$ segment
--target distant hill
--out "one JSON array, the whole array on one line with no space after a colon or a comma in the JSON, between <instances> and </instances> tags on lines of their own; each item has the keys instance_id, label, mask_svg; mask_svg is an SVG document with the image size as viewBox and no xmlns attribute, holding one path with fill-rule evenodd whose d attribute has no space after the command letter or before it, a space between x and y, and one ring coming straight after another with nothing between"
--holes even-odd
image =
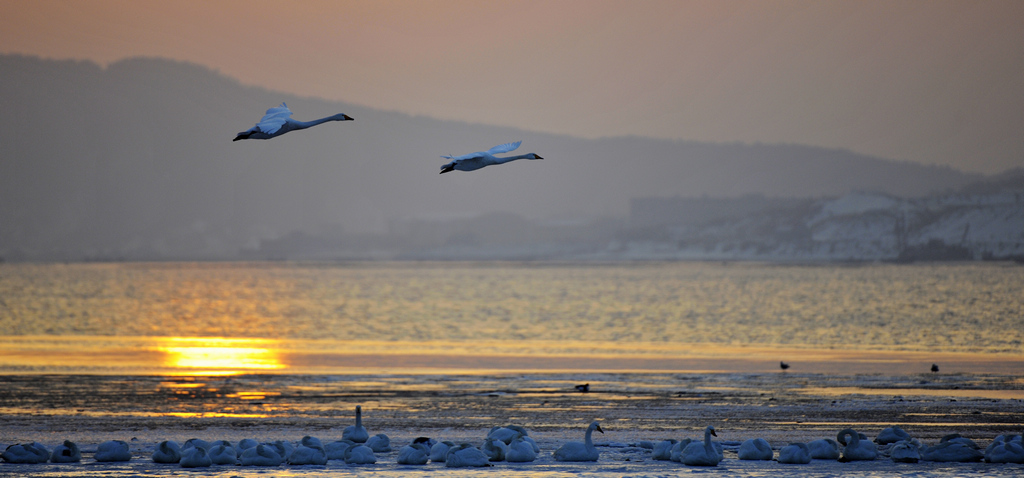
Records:
<instances>
[{"instance_id":1,"label":"distant hill","mask_svg":"<svg viewBox=\"0 0 1024 478\"><path fill-rule=\"evenodd\" d=\"M358 234L384 231L397 222L461 219L497 213L513 213L527 219L627 216L632 197L730 197L757 194L773 197L839 196L852 191L870 191L907 197L960 188L986 178L951 169L876 158L850 152L795 145L719 144L626 137L591 140L411 116L248 87L204 67L160 59L131 59L103 68L88 62L56 61L12 55L0 56L0 225L0 256L40 259L123 258L238 258L241 250L294 234ZM268 108L285 101L303 121L344 111L356 121L329 124L266 141L230 141L236 133L252 126ZM460 154L519 139L525 140L520 151L540 153L546 160L513 163L469 173L438 174L442 154ZM339 91L345 89L345 78L337 78Z\"/></svg>"}]
</instances>

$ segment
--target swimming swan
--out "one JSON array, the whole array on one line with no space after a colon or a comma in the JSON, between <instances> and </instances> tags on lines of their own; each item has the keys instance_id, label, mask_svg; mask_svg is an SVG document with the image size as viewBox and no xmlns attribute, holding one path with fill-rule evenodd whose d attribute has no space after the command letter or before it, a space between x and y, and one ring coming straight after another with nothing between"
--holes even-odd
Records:
<instances>
[{"instance_id":1,"label":"swimming swan","mask_svg":"<svg viewBox=\"0 0 1024 478\"><path fill-rule=\"evenodd\" d=\"M810 448L804 443L790 443L790 444L780 449L778 460L778 463L787 464L807 464L811 462Z\"/></svg>"},{"instance_id":2,"label":"swimming swan","mask_svg":"<svg viewBox=\"0 0 1024 478\"><path fill-rule=\"evenodd\" d=\"M599 453L593 444L592 439L592 434L595 430L599 432L604 433L597 421L593 421L588 427L585 434L585 442L569 442L564 444L553 453L553 456L556 461L568 462L587 461L597 461L599 457Z\"/></svg>"},{"instance_id":3,"label":"swimming swan","mask_svg":"<svg viewBox=\"0 0 1024 478\"><path fill-rule=\"evenodd\" d=\"M711 436L718 436L712 425L705 428L705 437L703 442L692 442L683 449L681 458L683 464L694 466L716 466L723 458L714 447L711 440Z\"/></svg>"},{"instance_id":4,"label":"swimming swan","mask_svg":"<svg viewBox=\"0 0 1024 478\"><path fill-rule=\"evenodd\" d=\"M757 438L755 439L749 439L742 442L738 449L738 459L743 460L772 460L773 456L773 451L769 443L764 438Z\"/></svg>"},{"instance_id":5,"label":"swimming swan","mask_svg":"<svg viewBox=\"0 0 1024 478\"><path fill-rule=\"evenodd\" d=\"M370 438L366 429L362 424L361 411L361 406L357 405L355 410L356 412L356 422L354 426L346 427L343 431L342 440L349 440L356 443L364 443Z\"/></svg>"},{"instance_id":6,"label":"swimming swan","mask_svg":"<svg viewBox=\"0 0 1024 478\"><path fill-rule=\"evenodd\" d=\"M862 440L857 432L852 429L848 428L839 432L836 439L841 443L845 443L845 448L842 455L839 459L840 462L874 460L878 454L875 444L867 440ZM844 437L849 437L849 439L844 439Z\"/></svg>"},{"instance_id":7,"label":"swimming swan","mask_svg":"<svg viewBox=\"0 0 1024 478\"><path fill-rule=\"evenodd\" d=\"M399 451L397 459L397 464L412 465L425 465L429 460L431 451L427 444L431 440L426 437L418 437L409 445L402 447Z\"/></svg>"},{"instance_id":8,"label":"swimming swan","mask_svg":"<svg viewBox=\"0 0 1024 478\"><path fill-rule=\"evenodd\" d=\"M152 456L152 461L156 463L162 463L166 464L175 463L179 463L182 455L180 446L174 440L167 440L159 442Z\"/></svg>"},{"instance_id":9,"label":"swimming swan","mask_svg":"<svg viewBox=\"0 0 1024 478\"><path fill-rule=\"evenodd\" d=\"M530 437L517 436L508 446L509 448L504 459L509 462L532 462L536 459L538 453L534 443L526 439Z\"/></svg>"},{"instance_id":10,"label":"swimming swan","mask_svg":"<svg viewBox=\"0 0 1024 478\"><path fill-rule=\"evenodd\" d=\"M309 128L330 121L349 121L354 119L344 114L338 114L307 122L298 121L290 118L292 112L284 102L281 106L270 108L258 123L248 130L238 133L234 141L246 139L269 139L282 135L291 131Z\"/></svg>"},{"instance_id":11,"label":"swimming swan","mask_svg":"<svg viewBox=\"0 0 1024 478\"><path fill-rule=\"evenodd\" d=\"M275 446L266 444L259 444L257 446L245 449L241 455L240 462L241 466L279 466L283 461Z\"/></svg>"},{"instance_id":12,"label":"swimming swan","mask_svg":"<svg viewBox=\"0 0 1024 478\"><path fill-rule=\"evenodd\" d=\"M20 464L35 464L46 463L50 456L49 451L42 445L31 441L30 443L10 445L0 456L6 462Z\"/></svg>"},{"instance_id":13,"label":"swimming swan","mask_svg":"<svg viewBox=\"0 0 1024 478\"><path fill-rule=\"evenodd\" d=\"M522 141L503 144L493 147L487 151L481 151L459 156L443 155L441 157L452 161L442 166L440 175L454 170L465 171L473 171L491 165L497 165L521 159L528 159L532 160L541 159L545 159L538 155L533 153L501 158L494 156L496 154L506 153L515 150L521 145Z\"/></svg>"},{"instance_id":14,"label":"swimming swan","mask_svg":"<svg viewBox=\"0 0 1024 478\"><path fill-rule=\"evenodd\" d=\"M97 451L94 456L95 460L101 462L117 462L130 461L131 457L128 443L121 440L111 440L102 443L98 446Z\"/></svg>"},{"instance_id":15,"label":"swimming swan","mask_svg":"<svg viewBox=\"0 0 1024 478\"><path fill-rule=\"evenodd\" d=\"M68 440L65 440L62 445L56 446L50 456L50 461L53 463L66 463L81 462L81 453L79 448L75 443Z\"/></svg>"}]
</instances>

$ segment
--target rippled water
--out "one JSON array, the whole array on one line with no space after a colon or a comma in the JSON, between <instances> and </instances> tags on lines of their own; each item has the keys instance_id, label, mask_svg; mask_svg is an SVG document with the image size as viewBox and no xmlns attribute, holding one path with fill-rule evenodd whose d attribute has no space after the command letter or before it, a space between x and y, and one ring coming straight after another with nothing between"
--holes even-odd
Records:
<instances>
[{"instance_id":1,"label":"rippled water","mask_svg":"<svg viewBox=\"0 0 1024 478\"><path fill-rule=\"evenodd\" d=\"M847 425L874 434L887 424L899 424L929 443L954 430L981 441L1024 427L1024 394L1024 268L1005 264L811 266L691 263L589 264L449 263L198 263L194 264L0 264L0 416L0 445L37 439L51 447L68 437L84 445L87 461L77 465L0 465L0 473L39 476L132 474L171 477L182 469L149 462L154 445L162 439L296 440L307 434L333 441L350 421L353 406L362 404L368 425L401 445L420 435L475 442L494 424L521 423L531 429L545 452L537 463L461 472L466 475L579 476L660 476L707 472L653 460L640 441L697 435L710 422L727 443L762 435L777 448L791 441L830 437ZM850 463L816 462L798 470L771 462L738 462L729 447L726 460L713 473L725 476L827 476L853 472L860 476L1016 476L1023 465ZM373 466L281 467L266 471L229 467L203 471L226 476L355 474L388 477L439 473L438 465L418 470L396 465L393 451ZM604 423L601 463L584 465L555 463L549 453L595 418ZM132 462L102 465L87 458L101 440L132 438ZM590 385L589 394L574 390L582 382ZM779 372L783 358L793 367ZM927 370L936 361L942 373Z\"/></svg>"},{"instance_id":2,"label":"rippled water","mask_svg":"<svg viewBox=\"0 0 1024 478\"><path fill-rule=\"evenodd\" d=\"M25 353L0 358L0 368L39 366L47 351L81 349L91 356L135 350L135 361L160 360L166 366L176 351L216 361L223 350L234 350L249 370L267 370L314 365L340 353L365 357L345 361L356 367L375 363L366 357L388 356L387 366L405 368L437 362L441 367L458 367L444 357L474 355L509 356L508 366L493 358L486 365L496 368L537 368L529 356L603 357L607 362L591 361L591 368L659 368L646 361L681 357L746 358L768 350L908 352L921 354L966 353L1019 358L1024 350L1024 267L1003 264L808 266L753 264L660 263L597 265L544 265L509 263L362 263L130 264L0 264L0 328L9 332L4 341Z\"/></svg>"}]
</instances>

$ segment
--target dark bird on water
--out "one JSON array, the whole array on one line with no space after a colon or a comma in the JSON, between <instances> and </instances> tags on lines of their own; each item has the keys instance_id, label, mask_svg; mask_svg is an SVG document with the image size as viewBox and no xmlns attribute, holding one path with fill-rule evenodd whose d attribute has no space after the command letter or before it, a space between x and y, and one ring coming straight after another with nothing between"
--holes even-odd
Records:
<instances>
[{"instance_id":1,"label":"dark bird on water","mask_svg":"<svg viewBox=\"0 0 1024 478\"><path fill-rule=\"evenodd\" d=\"M932 364L931 367L931 371L934 372L938 372L939 370L939 368L937 364Z\"/></svg>"},{"instance_id":2,"label":"dark bird on water","mask_svg":"<svg viewBox=\"0 0 1024 478\"><path fill-rule=\"evenodd\" d=\"M780 368L783 370L790 368L790 365L782 361L780 361Z\"/></svg>"},{"instance_id":3,"label":"dark bird on water","mask_svg":"<svg viewBox=\"0 0 1024 478\"><path fill-rule=\"evenodd\" d=\"M578 392L585 393L589 392L589 383L586 384L576 385L575 388Z\"/></svg>"}]
</instances>

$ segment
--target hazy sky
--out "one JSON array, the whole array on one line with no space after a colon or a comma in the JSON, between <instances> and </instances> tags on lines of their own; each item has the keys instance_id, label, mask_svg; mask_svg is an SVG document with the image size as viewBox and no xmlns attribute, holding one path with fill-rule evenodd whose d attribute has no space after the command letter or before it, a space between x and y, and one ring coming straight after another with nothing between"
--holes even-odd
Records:
<instances>
[{"instance_id":1,"label":"hazy sky","mask_svg":"<svg viewBox=\"0 0 1024 478\"><path fill-rule=\"evenodd\" d=\"M794 143L843 148L880 157L952 166L986 174L1024 165L1024 1L557 1L177 1L86 1L0 0L0 53L30 54L57 59L86 59L105 64L133 56L159 56L206 65L250 85L408 113L588 137L635 135L687 140Z\"/></svg>"}]
</instances>

